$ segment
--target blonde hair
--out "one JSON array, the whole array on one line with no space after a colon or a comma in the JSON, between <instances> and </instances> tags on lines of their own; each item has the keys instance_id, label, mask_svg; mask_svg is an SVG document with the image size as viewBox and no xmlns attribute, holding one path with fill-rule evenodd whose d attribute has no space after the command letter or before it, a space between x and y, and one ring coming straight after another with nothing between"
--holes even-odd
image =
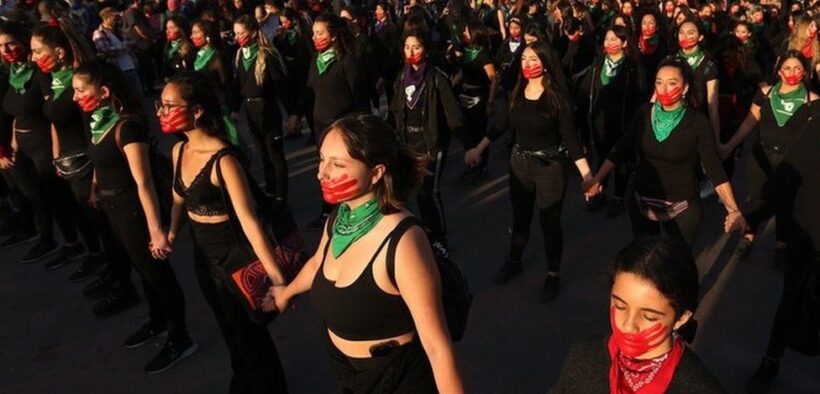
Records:
<instances>
[{"instance_id":1,"label":"blonde hair","mask_svg":"<svg viewBox=\"0 0 820 394\"><path fill-rule=\"evenodd\" d=\"M808 27L812 22L816 22L814 18L808 15L803 15L796 21L795 26L790 35L788 41L788 48L794 50L802 52L807 41L812 40L811 47L811 62L812 68L820 62L820 42L818 42L817 37L810 39L808 36Z\"/></svg>"},{"instance_id":2,"label":"blonde hair","mask_svg":"<svg viewBox=\"0 0 820 394\"><path fill-rule=\"evenodd\" d=\"M262 85L264 81L267 64L267 58L269 57L277 61L280 68L284 73L286 69L280 54L261 29L259 29L258 23L248 15L243 15L233 23L243 25L248 31L250 35L254 33L257 35L256 41L258 46L258 53L254 68L254 76L257 84ZM236 59L237 67L242 52L238 50Z\"/></svg>"}]
</instances>

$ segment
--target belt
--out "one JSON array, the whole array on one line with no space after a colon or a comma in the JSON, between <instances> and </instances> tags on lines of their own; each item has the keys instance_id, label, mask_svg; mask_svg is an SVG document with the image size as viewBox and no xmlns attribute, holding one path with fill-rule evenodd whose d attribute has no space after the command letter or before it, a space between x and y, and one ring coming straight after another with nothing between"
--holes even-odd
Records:
<instances>
[{"instance_id":1,"label":"belt","mask_svg":"<svg viewBox=\"0 0 820 394\"><path fill-rule=\"evenodd\" d=\"M254 97L250 98L245 98L245 101L248 102L259 102L264 101L264 98L258 97Z\"/></svg>"},{"instance_id":2,"label":"belt","mask_svg":"<svg viewBox=\"0 0 820 394\"><path fill-rule=\"evenodd\" d=\"M108 189L98 189L97 194L102 197L115 197L132 191L135 189L132 187L126 187L128 188Z\"/></svg>"},{"instance_id":3,"label":"belt","mask_svg":"<svg viewBox=\"0 0 820 394\"><path fill-rule=\"evenodd\" d=\"M566 149L562 146L556 146L552 148L541 150L527 150L521 149L519 145L515 143L512 153L524 158L533 160L542 164L548 165L552 161L567 159L568 155Z\"/></svg>"}]
</instances>

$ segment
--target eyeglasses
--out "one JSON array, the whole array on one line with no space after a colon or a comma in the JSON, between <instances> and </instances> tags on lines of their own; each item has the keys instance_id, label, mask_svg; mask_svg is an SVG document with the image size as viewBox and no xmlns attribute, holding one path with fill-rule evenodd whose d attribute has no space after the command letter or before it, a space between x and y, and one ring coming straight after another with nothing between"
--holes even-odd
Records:
<instances>
[{"instance_id":1,"label":"eyeglasses","mask_svg":"<svg viewBox=\"0 0 820 394\"><path fill-rule=\"evenodd\" d=\"M181 108L188 107L191 105L175 104L164 104L160 101L155 101L154 106L156 111L161 114L166 115L174 108Z\"/></svg>"}]
</instances>

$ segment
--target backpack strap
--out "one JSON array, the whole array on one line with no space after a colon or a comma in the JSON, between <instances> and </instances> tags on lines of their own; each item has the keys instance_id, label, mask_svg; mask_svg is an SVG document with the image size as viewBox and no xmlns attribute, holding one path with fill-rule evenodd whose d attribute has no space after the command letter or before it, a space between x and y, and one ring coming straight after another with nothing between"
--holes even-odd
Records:
<instances>
[{"instance_id":1,"label":"backpack strap","mask_svg":"<svg viewBox=\"0 0 820 394\"><path fill-rule=\"evenodd\" d=\"M398 289L398 286L395 277L395 256L398 243L402 237L408 230L414 226L419 225L419 220L414 216L408 216L400 221L387 237L391 239L388 246L386 258L386 267L389 279L393 285Z\"/></svg>"}]
</instances>

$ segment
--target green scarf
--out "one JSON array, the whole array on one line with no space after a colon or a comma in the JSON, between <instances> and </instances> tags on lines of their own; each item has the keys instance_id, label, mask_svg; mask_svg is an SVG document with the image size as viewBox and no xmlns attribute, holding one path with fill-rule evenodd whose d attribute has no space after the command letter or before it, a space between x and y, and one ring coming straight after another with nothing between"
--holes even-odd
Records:
<instances>
[{"instance_id":1,"label":"green scarf","mask_svg":"<svg viewBox=\"0 0 820 394\"><path fill-rule=\"evenodd\" d=\"M166 59L170 59L179 52L179 50L181 46L181 40L175 40L170 42L166 53Z\"/></svg>"},{"instance_id":2,"label":"green scarf","mask_svg":"<svg viewBox=\"0 0 820 394\"><path fill-rule=\"evenodd\" d=\"M198 51L196 55L196 58L194 62L194 70L199 71L203 69L209 62L213 57L215 50L210 47L206 47L208 48L203 48Z\"/></svg>"},{"instance_id":3,"label":"green scarf","mask_svg":"<svg viewBox=\"0 0 820 394\"><path fill-rule=\"evenodd\" d=\"M9 81L10 84L14 89L17 94L24 94L26 90L25 84L31 79L35 68L30 64L26 62L21 62L19 63L15 63L11 65Z\"/></svg>"},{"instance_id":4,"label":"green scarf","mask_svg":"<svg viewBox=\"0 0 820 394\"><path fill-rule=\"evenodd\" d=\"M285 37L289 45L295 45L297 41L298 37L297 32L295 29L285 30Z\"/></svg>"},{"instance_id":5,"label":"green scarf","mask_svg":"<svg viewBox=\"0 0 820 394\"><path fill-rule=\"evenodd\" d=\"M600 78L602 86L607 86L612 78L618 75L620 68L623 63L624 57L615 62L614 62L607 56L605 56L604 66L600 74Z\"/></svg>"},{"instance_id":6,"label":"green scarf","mask_svg":"<svg viewBox=\"0 0 820 394\"><path fill-rule=\"evenodd\" d=\"M102 106L94 111L91 116L90 129L91 127L92 141L94 144L98 144L112 127L120 120L120 116L110 106Z\"/></svg>"},{"instance_id":7,"label":"green scarf","mask_svg":"<svg viewBox=\"0 0 820 394\"><path fill-rule=\"evenodd\" d=\"M319 54L316 59L316 64L320 75L324 74L332 63L336 60L336 51L332 48L330 48L325 51Z\"/></svg>"},{"instance_id":8,"label":"green scarf","mask_svg":"<svg viewBox=\"0 0 820 394\"><path fill-rule=\"evenodd\" d=\"M249 46L241 48L241 53L242 65L247 72L253 66L256 61L258 52L258 45L259 44L255 43Z\"/></svg>"},{"instance_id":9,"label":"green scarf","mask_svg":"<svg viewBox=\"0 0 820 394\"><path fill-rule=\"evenodd\" d=\"M685 106L681 105L676 109L668 112L664 110L660 102L656 101L651 112L651 119L653 131L658 142L662 142L668 138L674 128L676 128L684 116L686 112Z\"/></svg>"},{"instance_id":10,"label":"green scarf","mask_svg":"<svg viewBox=\"0 0 820 394\"><path fill-rule=\"evenodd\" d=\"M465 49L465 53L462 59L462 63L469 63L475 60L481 52L484 49L480 46L476 46L474 47L470 47Z\"/></svg>"},{"instance_id":11,"label":"green scarf","mask_svg":"<svg viewBox=\"0 0 820 394\"><path fill-rule=\"evenodd\" d=\"M223 111L222 121L229 141L234 147L241 148L240 144L241 142L238 131L236 125L231 117L229 108L223 108L222 113Z\"/></svg>"},{"instance_id":12,"label":"green scarf","mask_svg":"<svg viewBox=\"0 0 820 394\"><path fill-rule=\"evenodd\" d=\"M779 127L783 127L788 121L799 109L804 103L806 95L806 89L803 83L799 84L798 88L791 92L784 94L780 93L781 82L779 82L771 89L770 102L771 108Z\"/></svg>"},{"instance_id":13,"label":"green scarf","mask_svg":"<svg viewBox=\"0 0 820 394\"><path fill-rule=\"evenodd\" d=\"M333 223L332 250L334 258L338 258L352 244L366 234L378 224L383 217L377 200L375 198L352 210L346 202L339 205L336 221Z\"/></svg>"},{"instance_id":14,"label":"green scarf","mask_svg":"<svg viewBox=\"0 0 820 394\"><path fill-rule=\"evenodd\" d=\"M52 80L51 87L53 94L52 100L55 102L70 85L72 80L73 74L73 69L67 67L67 69L51 72Z\"/></svg>"},{"instance_id":15,"label":"green scarf","mask_svg":"<svg viewBox=\"0 0 820 394\"><path fill-rule=\"evenodd\" d=\"M686 54L683 50L679 51L679 56L687 61L687 62L693 70L698 67L704 58L705 57L702 51L698 45L697 49L690 54Z\"/></svg>"}]
</instances>

